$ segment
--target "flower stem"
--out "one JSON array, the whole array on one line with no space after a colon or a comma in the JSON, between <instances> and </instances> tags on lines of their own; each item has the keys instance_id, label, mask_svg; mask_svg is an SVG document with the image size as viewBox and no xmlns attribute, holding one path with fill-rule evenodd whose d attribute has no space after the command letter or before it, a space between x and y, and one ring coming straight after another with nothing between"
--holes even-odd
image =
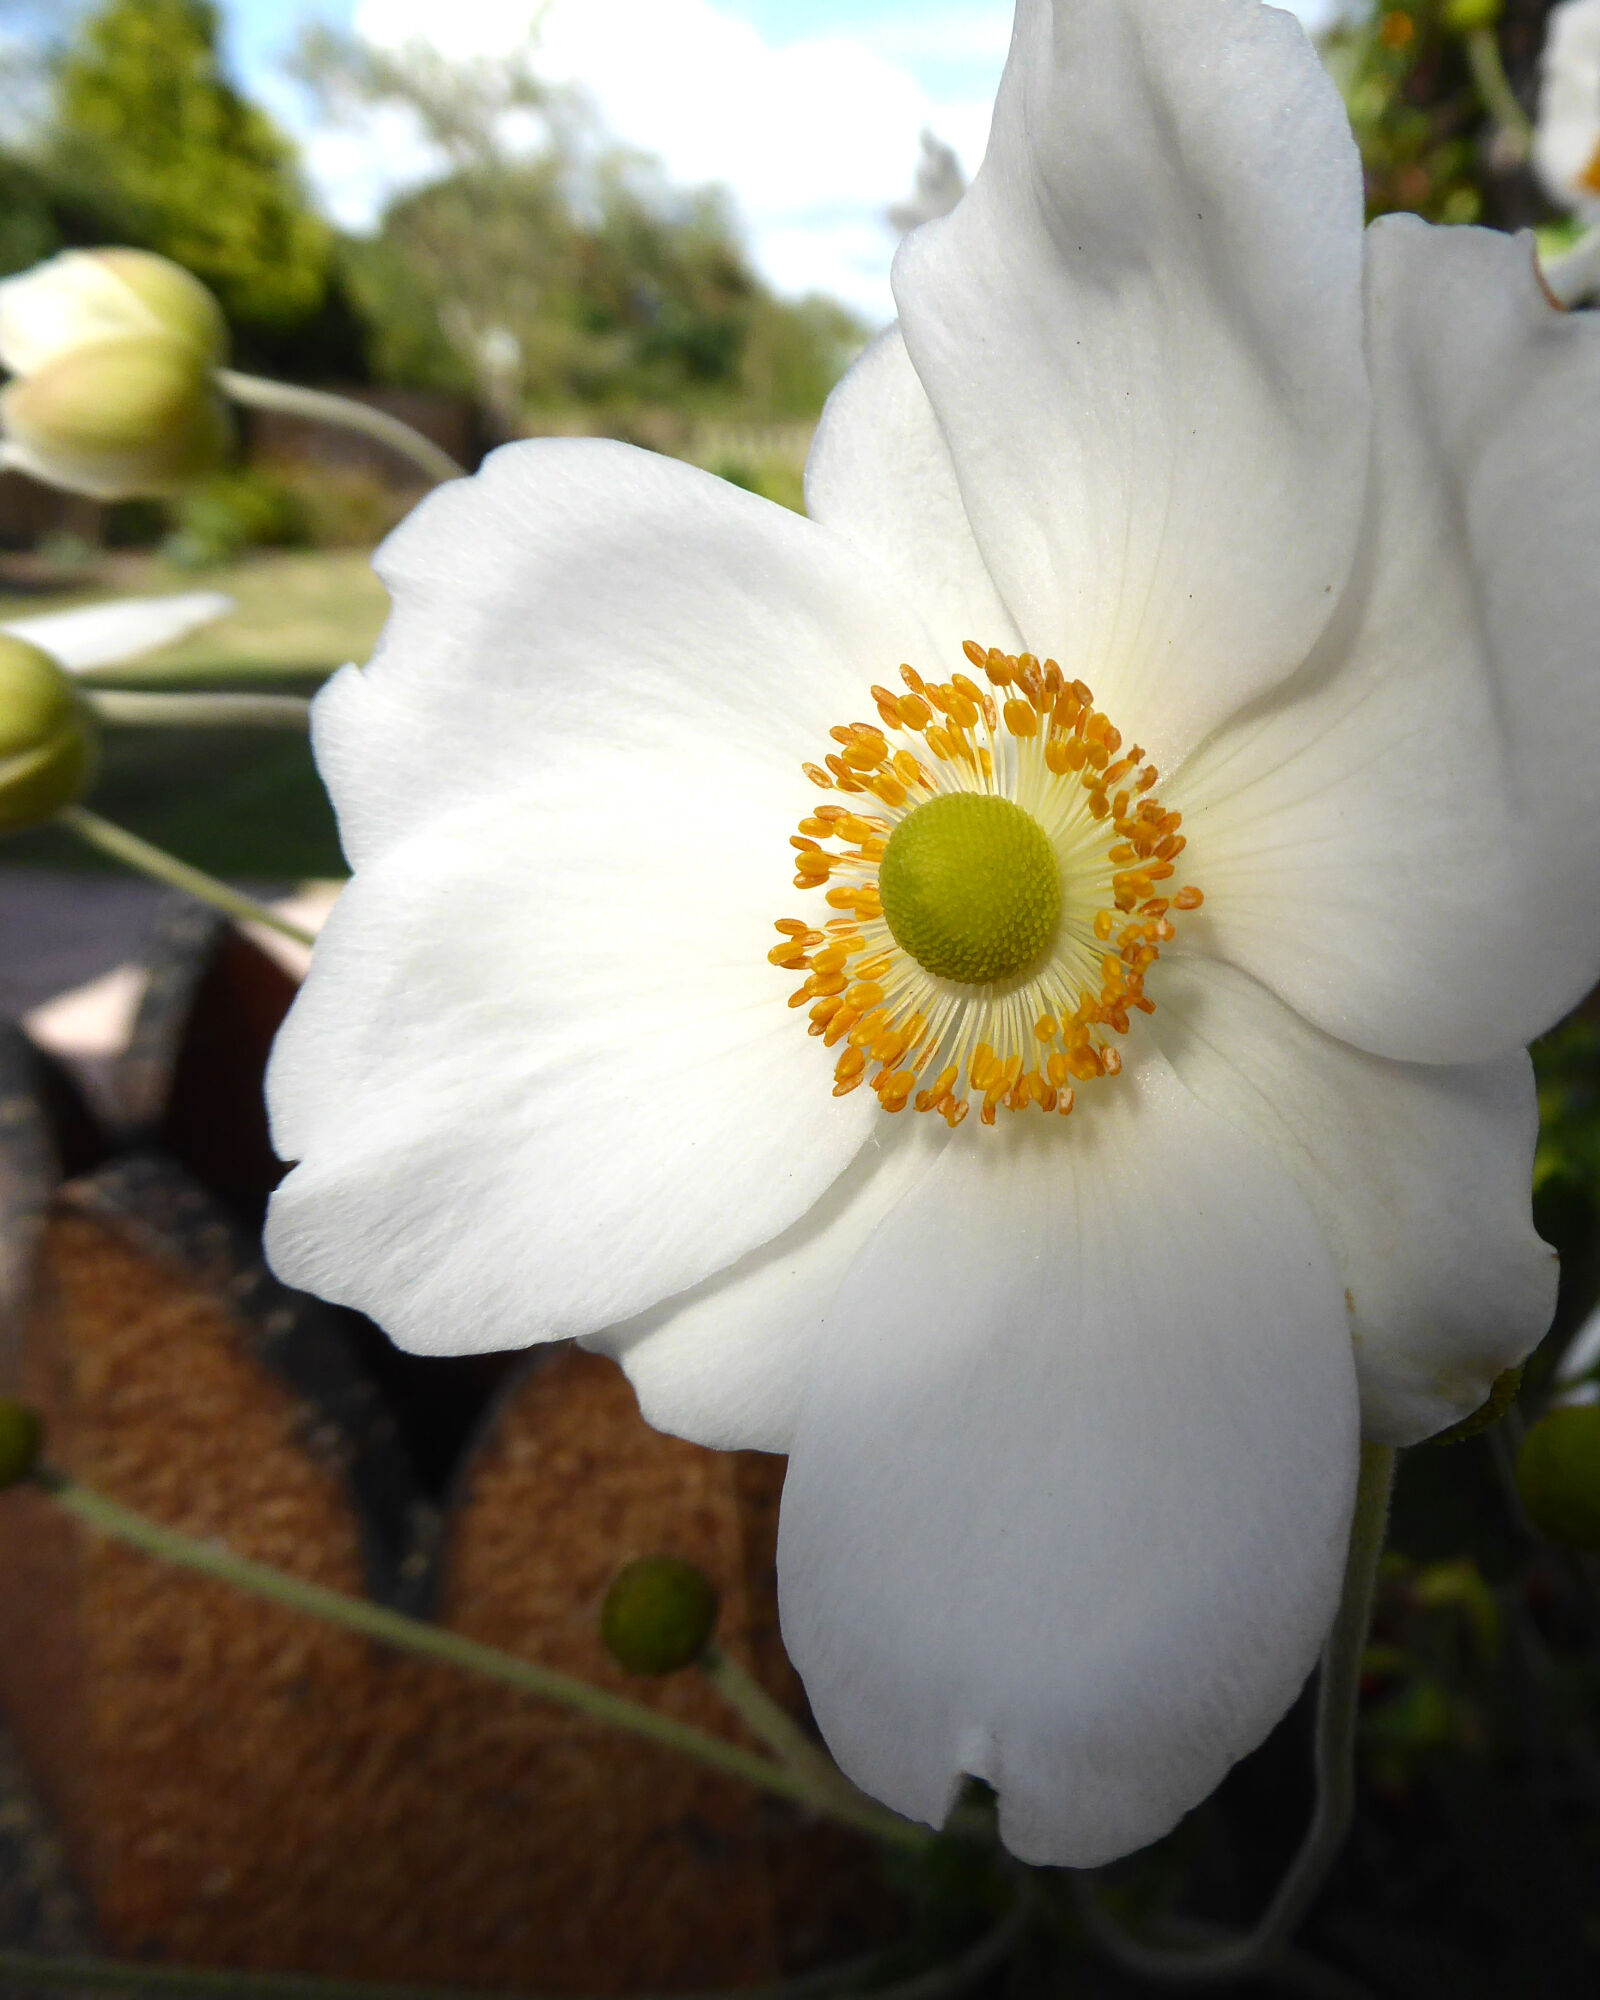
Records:
<instances>
[{"instance_id":1,"label":"flower stem","mask_svg":"<svg viewBox=\"0 0 1600 2000\"><path fill-rule=\"evenodd\" d=\"M496 1648L234 1554L213 1541L200 1541L147 1518L53 1470L40 1469L33 1477L60 1505L94 1528L162 1560L232 1584L267 1599L395 1647L475 1673L647 1739L884 1840L910 1848L924 1848L932 1838L930 1832L860 1797L818 1785L811 1777L629 1699Z\"/></svg>"},{"instance_id":2,"label":"flower stem","mask_svg":"<svg viewBox=\"0 0 1600 2000\"><path fill-rule=\"evenodd\" d=\"M81 806L72 806L57 815L57 822L69 828L88 844L165 885L188 894L235 919L263 924L307 947L314 945L315 935L226 884Z\"/></svg>"},{"instance_id":3,"label":"flower stem","mask_svg":"<svg viewBox=\"0 0 1600 2000\"><path fill-rule=\"evenodd\" d=\"M251 727L284 728L304 733L308 726L311 703L302 696L270 694L202 693L193 694L90 688L84 692L101 721L114 726L200 727Z\"/></svg>"},{"instance_id":4,"label":"flower stem","mask_svg":"<svg viewBox=\"0 0 1600 2000\"><path fill-rule=\"evenodd\" d=\"M1394 1448L1364 1443L1339 1608L1323 1652L1319 1682L1315 1747L1316 1806L1304 1841L1264 1915L1250 1932L1217 1944L1186 1950L1157 1947L1126 1934L1106 1913L1085 1874L1073 1880L1078 1909L1094 1939L1119 1967L1146 1979L1175 1986L1235 1980L1269 1966L1282 1953L1323 1884L1345 1840L1353 1814L1355 1793L1354 1750L1361 1666L1378 1563L1384 1540L1395 1461Z\"/></svg>"},{"instance_id":5,"label":"flower stem","mask_svg":"<svg viewBox=\"0 0 1600 2000\"><path fill-rule=\"evenodd\" d=\"M388 446L423 471L435 484L465 476L465 469L431 440L389 413L340 395L219 369L215 377L222 390L241 404L305 417L359 432Z\"/></svg>"},{"instance_id":6,"label":"flower stem","mask_svg":"<svg viewBox=\"0 0 1600 2000\"><path fill-rule=\"evenodd\" d=\"M1497 138L1509 164L1520 164L1530 154L1533 135L1532 126L1513 90L1506 73L1493 28L1479 25L1465 36L1465 47L1469 65L1482 102L1497 126Z\"/></svg>"},{"instance_id":7,"label":"flower stem","mask_svg":"<svg viewBox=\"0 0 1600 2000\"><path fill-rule=\"evenodd\" d=\"M866 1802L822 1750L804 1731L791 1715L737 1662L713 1642L707 1645L696 1664L728 1703L786 1766L809 1776L814 1783Z\"/></svg>"}]
</instances>

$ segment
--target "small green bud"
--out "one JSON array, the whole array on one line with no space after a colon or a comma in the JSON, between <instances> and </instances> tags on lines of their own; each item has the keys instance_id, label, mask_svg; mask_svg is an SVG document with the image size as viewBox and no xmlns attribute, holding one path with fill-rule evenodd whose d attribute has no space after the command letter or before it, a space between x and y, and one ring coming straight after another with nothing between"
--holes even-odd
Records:
<instances>
[{"instance_id":1,"label":"small green bud","mask_svg":"<svg viewBox=\"0 0 1600 2000\"><path fill-rule=\"evenodd\" d=\"M0 1490L14 1485L29 1477L37 1462L42 1441L42 1426L36 1411L10 1397L0 1397Z\"/></svg>"},{"instance_id":2,"label":"small green bud","mask_svg":"<svg viewBox=\"0 0 1600 2000\"><path fill-rule=\"evenodd\" d=\"M168 493L181 488L219 465L229 442L229 421L208 365L193 346L163 335L128 335L76 348L11 383L0 397L0 423L6 432L6 460L46 482L104 500Z\"/></svg>"},{"instance_id":3,"label":"small green bud","mask_svg":"<svg viewBox=\"0 0 1600 2000\"><path fill-rule=\"evenodd\" d=\"M1477 30L1492 28L1500 18L1503 10L1502 0L1447 0L1442 12L1443 25L1450 31L1464 36Z\"/></svg>"},{"instance_id":4,"label":"small green bud","mask_svg":"<svg viewBox=\"0 0 1600 2000\"><path fill-rule=\"evenodd\" d=\"M85 795L98 767L99 735L95 714L79 686L48 653L14 636L0 632L0 833L17 832L43 823Z\"/></svg>"},{"instance_id":5,"label":"small green bud","mask_svg":"<svg viewBox=\"0 0 1600 2000\"><path fill-rule=\"evenodd\" d=\"M219 366L227 356L228 328L216 300L202 283L173 261L146 251L110 248L66 251L0 284L0 361L15 374L28 375L67 354L116 337L160 335L190 347L207 366Z\"/></svg>"},{"instance_id":6,"label":"small green bud","mask_svg":"<svg viewBox=\"0 0 1600 2000\"><path fill-rule=\"evenodd\" d=\"M714 1584L697 1565L679 1558L652 1555L629 1562L617 1575L606 1594L601 1615L601 1638L616 1662L632 1673L659 1675L673 1673L697 1660L710 1640L716 1623L719 1602Z\"/></svg>"},{"instance_id":7,"label":"small green bud","mask_svg":"<svg viewBox=\"0 0 1600 2000\"><path fill-rule=\"evenodd\" d=\"M1534 1528L1552 1541L1587 1550L1600 1550L1600 1403L1552 1408L1529 1428L1516 1458L1515 1477L1523 1505Z\"/></svg>"}]
</instances>

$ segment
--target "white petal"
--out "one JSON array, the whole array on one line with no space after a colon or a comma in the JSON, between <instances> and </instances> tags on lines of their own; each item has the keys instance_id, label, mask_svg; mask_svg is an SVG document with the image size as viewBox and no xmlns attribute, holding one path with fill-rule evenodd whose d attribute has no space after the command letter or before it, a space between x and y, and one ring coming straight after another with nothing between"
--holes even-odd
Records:
<instances>
[{"instance_id":1,"label":"white petal","mask_svg":"<svg viewBox=\"0 0 1600 2000\"><path fill-rule=\"evenodd\" d=\"M927 396L910 362L897 324L878 336L832 393L825 408L806 468L806 504L811 517L834 530L914 602L942 651L932 671L941 680L964 665L959 649L967 638L1015 652L1024 644L986 569L963 505L949 449Z\"/></svg>"},{"instance_id":2,"label":"white petal","mask_svg":"<svg viewBox=\"0 0 1600 2000\"><path fill-rule=\"evenodd\" d=\"M866 1145L816 1204L792 1228L691 1292L634 1320L591 1337L586 1344L616 1357L633 1383L643 1416L655 1427L716 1449L744 1448L786 1453L833 1297L865 1244L901 1199L929 1173L949 1136L942 1120L913 1115L876 1118Z\"/></svg>"},{"instance_id":3,"label":"white petal","mask_svg":"<svg viewBox=\"0 0 1600 2000\"><path fill-rule=\"evenodd\" d=\"M1186 872L1208 898L1190 939L1234 960L1339 1038L1394 1056L1432 1061L1484 1060L1525 1044L1579 1000L1600 973L1600 504L1600 317L1552 309L1535 278L1530 240L1391 217L1369 231L1371 362L1379 409L1371 538L1338 629L1285 695L1221 733L1163 791L1185 814Z\"/></svg>"},{"instance_id":4,"label":"white petal","mask_svg":"<svg viewBox=\"0 0 1600 2000\"><path fill-rule=\"evenodd\" d=\"M220 592L202 591L157 597L121 599L62 612L6 621L0 629L45 649L68 671L79 672L115 664L156 650L230 613L236 600Z\"/></svg>"},{"instance_id":5,"label":"white petal","mask_svg":"<svg viewBox=\"0 0 1600 2000\"><path fill-rule=\"evenodd\" d=\"M689 1288L786 1228L823 1193L856 1152L878 1106L831 1094L831 1061L787 999L797 980L766 962L773 917L796 903L785 857L786 810L764 781L724 757L695 785L669 745L652 757L570 744L518 791L441 817L357 871L318 941L310 974L275 1048L267 1085L277 1151L301 1162L275 1196L266 1239L275 1270L288 1281L370 1313L401 1346L424 1352L474 1352L590 1332ZM718 840L722 813L739 838Z\"/></svg>"},{"instance_id":6,"label":"white petal","mask_svg":"<svg viewBox=\"0 0 1600 2000\"><path fill-rule=\"evenodd\" d=\"M1376 1441L1407 1445L1469 1414L1487 1398L1495 1376L1527 1355L1548 1327L1555 1303L1557 1256L1533 1231L1530 1194L1537 1111L1531 1064L1524 1053L1469 1066L1404 1064L1362 1053L1312 1027L1248 977L1216 961L1164 957L1159 972L1159 1004L1148 1028L1189 1091L1283 1164L1313 1208L1345 1292L1361 1394L1364 1434Z\"/></svg>"},{"instance_id":7,"label":"white petal","mask_svg":"<svg viewBox=\"0 0 1600 2000\"><path fill-rule=\"evenodd\" d=\"M1360 345L1361 178L1345 112L1314 51L1291 16L1240 0L1022 0L984 164L958 210L906 239L893 276L907 346L944 431L984 561L1032 648L1086 681L1124 734L1137 737L1165 770L1216 722L1293 670L1319 633L1346 577L1358 529L1368 441L1368 396Z\"/></svg>"},{"instance_id":8,"label":"white petal","mask_svg":"<svg viewBox=\"0 0 1600 2000\"><path fill-rule=\"evenodd\" d=\"M872 714L869 686L932 649L919 620L828 530L685 464L604 440L538 440L495 452L478 476L441 487L382 546L374 565L394 598L394 612L359 686L336 680L317 704L317 759L338 808L346 850L355 865L428 815L522 781L530 765L577 737L625 749L660 745L668 733L686 748L685 785L695 787L696 742L720 744L791 782L804 759L821 763L832 726Z\"/></svg>"},{"instance_id":9,"label":"white petal","mask_svg":"<svg viewBox=\"0 0 1600 2000\"><path fill-rule=\"evenodd\" d=\"M1337 1600L1357 1459L1356 1390L1339 1289L1308 1206L1278 1168L1182 1091L1157 1057L1142 1076L1127 1072L1085 1118L958 1134L930 1175L876 1233L834 1298L794 1440L780 1526L779 1573L784 1635L830 1747L856 1782L911 1817L939 1822L963 1770L997 1786L1005 1843L1027 1861L1090 1866L1155 1838L1204 1796L1284 1711L1310 1670Z\"/></svg>"}]
</instances>

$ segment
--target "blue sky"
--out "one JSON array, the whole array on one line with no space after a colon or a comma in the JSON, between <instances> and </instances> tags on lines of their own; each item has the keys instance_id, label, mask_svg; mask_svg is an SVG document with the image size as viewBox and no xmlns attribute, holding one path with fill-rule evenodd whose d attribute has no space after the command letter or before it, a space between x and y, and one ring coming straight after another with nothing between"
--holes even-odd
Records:
<instances>
[{"instance_id":1,"label":"blue sky","mask_svg":"<svg viewBox=\"0 0 1600 2000\"><path fill-rule=\"evenodd\" d=\"M888 275L895 243L884 210L909 193L924 128L955 147L969 176L982 158L992 100L1009 40L1011 0L578 0L223 0L232 59L243 80L301 140L312 185L327 211L346 228L370 228L388 196L435 173L439 163L405 121L390 114L334 130L313 115L307 96L284 80L279 65L305 20L322 19L393 47L420 36L448 57L490 57L525 46L530 18L543 5L540 61L549 77L581 87L615 138L657 156L680 184L721 183L730 191L756 266L783 292L830 291L875 324L893 317Z\"/></svg>"}]
</instances>

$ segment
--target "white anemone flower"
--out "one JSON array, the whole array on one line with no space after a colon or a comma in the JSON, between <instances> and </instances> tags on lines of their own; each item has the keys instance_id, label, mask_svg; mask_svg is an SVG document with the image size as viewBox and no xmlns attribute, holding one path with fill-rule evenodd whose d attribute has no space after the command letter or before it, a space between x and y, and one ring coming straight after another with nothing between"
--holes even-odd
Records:
<instances>
[{"instance_id":1,"label":"white anemone flower","mask_svg":"<svg viewBox=\"0 0 1600 2000\"><path fill-rule=\"evenodd\" d=\"M1564 0L1550 11L1540 63L1540 87L1532 150L1532 162L1552 201L1592 220L1600 218L1600 0Z\"/></svg>"},{"instance_id":2,"label":"white anemone flower","mask_svg":"<svg viewBox=\"0 0 1600 2000\"><path fill-rule=\"evenodd\" d=\"M447 1354L576 1337L621 1359L653 1424L708 1444L789 1454L778 1551L783 1629L826 1741L851 1777L904 1814L938 1823L966 1772L997 1788L1003 1839L1030 1861L1091 1865L1159 1836L1269 1730L1311 1670L1337 1601L1361 1439L1415 1441L1471 1411L1549 1322L1556 1266L1529 1221L1535 1102L1524 1044L1582 996L1600 967L1600 569L1598 325L1550 306L1528 240L1389 217L1363 234L1359 163L1337 95L1295 20L1246 0L1022 0L985 161L958 209L906 239L893 271L899 313L828 403L800 519L688 467L605 441L525 442L423 503L379 559L396 608L376 656L318 697L314 738L354 869L275 1054L269 1096L288 1175L270 1217L269 1252L285 1279L371 1312L405 1348Z\"/></svg>"}]
</instances>

